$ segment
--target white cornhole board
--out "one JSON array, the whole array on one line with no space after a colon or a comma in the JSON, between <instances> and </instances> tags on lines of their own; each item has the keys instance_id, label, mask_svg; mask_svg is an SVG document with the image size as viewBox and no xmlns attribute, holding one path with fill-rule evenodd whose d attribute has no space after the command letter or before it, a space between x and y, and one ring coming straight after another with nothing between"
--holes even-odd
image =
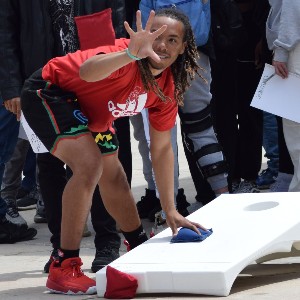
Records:
<instances>
[{"instance_id":1,"label":"white cornhole board","mask_svg":"<svg viewBox=\"0 0 300 300\"><path fill-rule=\"evenodd\" d=\"M152 293L182 293L224 296L228 296L233 283L238 275L245 267L261 257L274 253L291 251L293 244L299 251L300 231L300 193L255 193L245 194L223 195L192 214L187 218L213 229L213 234L202 242L170 244L171 234L170 228L166 229L143 244L127 253L110 264L111 267L136 277L138 281L137 294ZM103 297L106 289L106 267L96 273L97 296Z\"/></svg>"}]
</instances>

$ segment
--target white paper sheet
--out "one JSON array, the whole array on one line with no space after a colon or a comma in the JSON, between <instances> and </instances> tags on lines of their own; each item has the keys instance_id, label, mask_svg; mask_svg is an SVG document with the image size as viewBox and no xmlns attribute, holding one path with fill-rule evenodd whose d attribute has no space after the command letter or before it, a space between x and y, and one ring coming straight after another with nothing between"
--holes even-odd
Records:
<instances>
[{"instance_id":1,"label":"white paper sheet","mask_svg":"<svg viewBox=\"0 0 300 300\"><path fill-rule=\"evenodd\" d=\"M25 132L32 147L32 150L36 153L42 153L49 152L46 148L45 146L33 131L27 122L22 112L21 117L21 119L20 120Z\"/></svg>"},{"instance_id":2,"label":"white paper sheet","mask_svg":"<svg viewBox=\"0 0 300 300\"><path fill-rule=\"evenodd\" d=\"M275 74L275 70L273 66L266 64L265 68L252 101L251 106L299 123L300 123L300 76L290 73L287 79L283 79L279 76Z\"/></svg>"}]
</instances>

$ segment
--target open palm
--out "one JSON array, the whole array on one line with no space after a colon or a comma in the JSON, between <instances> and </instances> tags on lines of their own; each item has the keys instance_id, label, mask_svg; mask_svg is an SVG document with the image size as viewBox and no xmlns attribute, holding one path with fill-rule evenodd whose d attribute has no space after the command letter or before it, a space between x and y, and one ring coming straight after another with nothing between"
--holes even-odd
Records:
<instances>
[{"instance_id":1,"label":"open palm","mask_svg":"<svg viewBox=\"0 0 300 300\"><path fill-rule=\"evenodd\" d=\"M152 47L154 40L166 30L167 26L168 25L164 25L155 31L153 32L150 31L152 26L155 15L155 11L151 11L144 30L142 27L141 15L141 11L138 10L136 14L136 24L137 30L136 32L131 28L127 22L124 23L126 31L127 31L130 37L130 42L128 48L131 54L139 58L143 58L150 57L157 62L161 62L159 56L154 52Z\"/></svg>"}]
</instances>

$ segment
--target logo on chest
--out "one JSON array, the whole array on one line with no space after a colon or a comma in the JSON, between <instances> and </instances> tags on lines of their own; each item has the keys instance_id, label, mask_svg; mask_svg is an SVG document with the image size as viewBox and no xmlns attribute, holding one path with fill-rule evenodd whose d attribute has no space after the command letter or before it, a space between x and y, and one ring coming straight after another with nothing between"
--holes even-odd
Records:
<instances>
[{"instance_id":1,"label":"logo on chest","mask_svg":"<svg viewBox=\"0 0 300 300\"><path fill-rule=\"evenodd\" d=\"M127 116L131 116L135 115L140 112L144 108L147 98L147 93L141 94L141 89L140 87L136 87L130 94L128 98L125 103L117 103L115 104L111 99L108 103L108 108L109 110L115 118Z\"/></svg>"}]
</instances>

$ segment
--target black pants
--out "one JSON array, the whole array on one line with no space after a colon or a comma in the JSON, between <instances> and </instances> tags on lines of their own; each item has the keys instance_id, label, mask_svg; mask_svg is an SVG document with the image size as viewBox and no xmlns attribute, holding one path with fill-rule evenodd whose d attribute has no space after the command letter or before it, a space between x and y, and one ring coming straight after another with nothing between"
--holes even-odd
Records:
<instances>
[{"instance_id":1,"label":"black pants","mask_svg":"<svg viewBox=\"0 0 300 300\"><path fill-rule=\"evenodd\" d=\"M38 154L37 160L39 171L39 180L41 191L45 206L48 223L48 227L52 235L50 240L54 248L60 248L60 242L61 219L62 211L62 194L68 179L67 172L64 167L64 163L54 156L49 153ZM114 247L120 247L120 237L116 229L116 224L113 218L108 213L103 204L98 187L97 187L94 193L91 210L91 218L94 229L96 233L94 242L97 249L99 249L108 244ZM119 158L125 170L129 184L131 183L132 172L130 140L129 122L129 118L122 118L120 122L116 122L117 133L120 144Z\"/></svg>"},{"instance_id":2,"label":"black pants","mask_svg":"<svg viewBox=\"0 0 300 300\"><path fill-rule=\"evenodd\" d=\"M243 14L244 23L248 36L247 41L236 53L228 54L216 49L216 62L212 62L212 90L214 109L214 116L217 134L229 166L229 182L234 179L256 180L261 167L263 123L263 116L260 110L250 107L250 104L261 76L262 70L257 70L254 61L255 47L259 40L258 30L253 23L252 14Z\"/></svg>"},{"instance_id":3,"label":"black pants","mask_svg":"<svg viewBox=\"0 0 300 300\"><path fill-rule=\"evenodd\" d=\"M294 167L289 153L286 144L284 137L283 130L282 119L281 117L277 117L278 131L278 138L279 158L279 172L284 173L290 174L294 174Z\"/></svg>"}]
</instances>

